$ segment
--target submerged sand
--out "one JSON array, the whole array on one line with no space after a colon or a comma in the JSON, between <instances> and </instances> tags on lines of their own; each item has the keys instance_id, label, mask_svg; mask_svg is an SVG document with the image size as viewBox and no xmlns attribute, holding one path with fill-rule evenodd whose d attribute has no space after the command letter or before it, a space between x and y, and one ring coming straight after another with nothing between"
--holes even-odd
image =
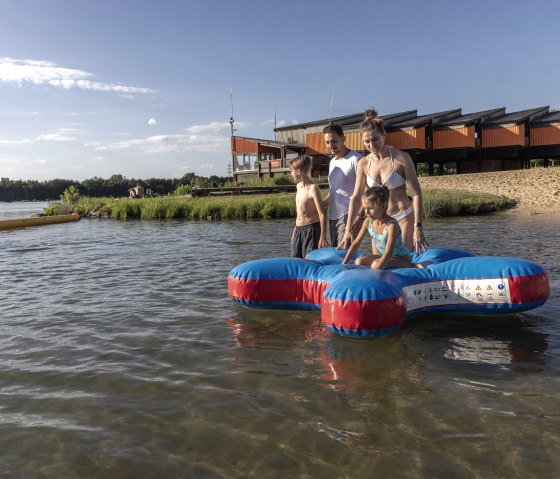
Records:
<instances>
[{"instance_id":1,"label":"submerged sand","mask_svg":"<svg viewBox=\"0 0 560 479\"><path fill-rule=\"evenodd\" d=\"M517 201L516 209L533 212L555 212L560 213L560 167L550 167L548 168L533 168L525 170L515 170L499 172L476 173L428 177L419 177L420 184L423 189L449 189L488 193L507 197Z\"/></svg>"}]
</instances>

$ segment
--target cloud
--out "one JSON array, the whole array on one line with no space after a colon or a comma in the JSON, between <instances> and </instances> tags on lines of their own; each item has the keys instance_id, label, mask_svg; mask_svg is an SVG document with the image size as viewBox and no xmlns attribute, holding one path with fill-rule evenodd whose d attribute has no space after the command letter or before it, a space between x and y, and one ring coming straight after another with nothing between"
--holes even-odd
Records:
<instances>
[{"instance_id":1,"label":"cloud","mask_svg":"<svg viewBox=\"0 0 560 479\"><path fill-rule=\"evenodd\" d=\"M27 144L32 143L32 140L28 139L25 139L21 140L0 140L0 145L10 145Z\"/></svg>"},{"instance_id":2,"label":"cloud","mask_svg":"<svg viewBox=\"0 0 560 479\"><path fill-rule=\"evenodd\" d=\"M37 140L48 141L61 142L76 141L76 138L71 137L61 134L57 133L53 133L51 134L42 134L37 137Z\"/></svg>"},{"instance_id":3,"label":"cloud","mask_svg":"<svg viewBox=\"0 0 560 479\"><path fill-rule=\"evenodd\" d=\"M200 125L196 125L186 128L185 131L190 134L195 134L199 133L210 132L219 133L220 131L229 130L230 126L229 122L212 122L212 123Z\"/></svg>"},{"instance_id":4,"label":"cloud","mask_svg":"<svg viewBox=\"0 0 560 479\"><path fill-rule=\"evenodd\" d=\"M38 136L34 139L10 140L0 140L0 145L14 145L31 144L37 141L44 141L65 142L76 141L76 138L60 133L49 133L47 134L42 134ZM62 129L59 131L63 131L66 129Z\"/></svg>"},{"instance_id":5,"label":"cloud","mask_svg":"<svg viewBox=\"0 0 560 479\"><path fill-rule=\"evenodd\" d=\"M95 151L125 150L130 150L134 149L142 151L147 154L179 153L188 152L213 152L222 153L229 152L231 147L229 131L230 125L226 122L213 122L208 124L194 125L185 129L186 134L161 135L148 136L150 137L127 140L94 147Z\"/></svg>"},{"instance_id":6,"label":"cloud","mask_svg":"<svg viewBox=\"0 0 560 479\"><path fill-rule=\"evenodd\" d=\"M152 118L151 117L148 121L148 125L156 125L157 123L156 119Z\"/></svg>"},{"instance_id":7,"label":"cloud","mask_svg":"<svg viewBox=\"0 0 560 479\"><path fill-rule=\"evenodd\" d=\"M145 93L154 93L156 90L145 88L101 82L93 80L94 75L88 72L75 69L60 67L53 63L45 61L27 60L13 59L8 57L4 57L0 59L0 83L14 83L20 86L25 83L31 83L35 85L50 85L58 88L67 89L71 89L76 88L84 90L107 92L113 92L121 94Z\"/></svg>"}]
</instances>

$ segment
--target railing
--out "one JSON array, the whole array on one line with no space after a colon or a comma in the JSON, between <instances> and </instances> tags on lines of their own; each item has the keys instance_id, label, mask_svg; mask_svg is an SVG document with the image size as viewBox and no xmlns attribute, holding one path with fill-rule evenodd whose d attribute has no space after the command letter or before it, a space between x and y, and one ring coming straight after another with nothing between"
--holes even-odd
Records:
<instances>
[{"instance_id":1,"label":"railing","mask_svg":"<svg viewBox=\"0 0 560 479\"><path fill-rule=\"evenodd\" d=\"M244 171L255 171L259 168L257 168L257 164L253 165L249 164L244 164L242 165L236 165L235 168L235 172Z\"/></svg>"},{"instance_id":2,"label":"railing","mask_svg":"<svg viewBox=\"0 0 560 479\"><path fill-rule=\"evenodd\" d=\"M192 197L211 196L245 195L265 194L269 194L287 192L295 192L297 188L295 184L290 185L260 186L248 186L213 188L199 188L193 189L191 193ZM322 189L328 188L328 184L322 184L318 187Z\"/></svg>"}]
</instances>

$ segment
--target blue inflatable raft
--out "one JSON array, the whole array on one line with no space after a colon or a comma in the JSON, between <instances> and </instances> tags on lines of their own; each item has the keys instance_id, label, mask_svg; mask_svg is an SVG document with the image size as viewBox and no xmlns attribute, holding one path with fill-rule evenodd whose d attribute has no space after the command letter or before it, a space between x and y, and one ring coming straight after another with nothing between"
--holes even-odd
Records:
<instances>
[{"instance_id":1,"label":"blue inflatable raft","mask_svg":"<svg viewBox=\"0 0 560 479\"><path fill-rule=\"evenodd\" d=\"M328 329L343 336L356 337L371 337L387 334L398 330L405 319L424 313L443 311L483 314L510 314L533 309L545 303L550 293L548 276L541 265L523 259L500 257L476 257L466 251L443 248L432 248L420 255L413 253L413 262L427 264L426 269L408 268L389 270L372 270L367 266L341 265L346 251L333 248L323 248L311 252L306 259L282 258L256 260L238 266L231 271L228 280L228 293L233 300L246 306L276 309L320 309L322 321Z\"/></svg>"}]
</instances>

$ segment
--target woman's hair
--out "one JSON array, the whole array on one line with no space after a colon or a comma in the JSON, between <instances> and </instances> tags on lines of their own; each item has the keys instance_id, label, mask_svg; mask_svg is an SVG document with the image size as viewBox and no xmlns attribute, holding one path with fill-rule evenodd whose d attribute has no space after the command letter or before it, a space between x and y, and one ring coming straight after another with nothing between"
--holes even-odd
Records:
<instances>
[{"instance_id":1,"label":"woman's hair","mask_svg":"<svg viewBox=\"0 0 560 479\"><path fill-rule=\"evenodd\" d=\"M385 133L385 129L382 118L381 118L376 110L372 108L365 111L364 114L364 119L361 124L361 130L363 131L372 130L376 130L383 134Z\"/></svg>"},{"instance_id":2,"label":"woman's hair","mask_svg":"<svg viewBox=\"0 0 560 479\"><path fill-rule=\"evenodd\" d=\"M374 186L366 189L363 195L364 200L372 202L378 204L388 204L389 200L389 189L385 186Z\"/></svg>"},{"instance_id":3,"label":"woman's hair","mask_svg":"<svg viewBox=\"0 0 560 479\"><path fill-rule=\"evenodd\" d=\"M307 155L303 156L300 156L293 159L290 163L290 167L293 169L299 169L303 171L308 171L311 169L312 163L312 157Z\"/></svg>"},{"instance_id":4,"label":"woman's hair","mask_svg":"<svg viewBox=\"0 0 560 479\"><path fill-rule=\"evenodd\" d=\"M340 125L333 123L329 123L323 130L323 134L332 133L336 133L339 137L344 137L344 133L343 129Z\"/></svg>"}]
</instances>

